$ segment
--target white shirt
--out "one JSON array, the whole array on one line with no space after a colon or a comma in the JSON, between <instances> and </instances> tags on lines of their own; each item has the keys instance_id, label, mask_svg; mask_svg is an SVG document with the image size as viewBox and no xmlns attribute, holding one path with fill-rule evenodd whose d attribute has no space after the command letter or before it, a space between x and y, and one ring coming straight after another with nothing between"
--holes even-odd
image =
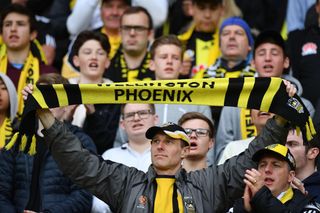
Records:
<instances>
[{"instance_id":1,"label":"white shirt","mask_svg":"<svg viewBox=\"0 0 320 213\"><path fill-rule=\"evenodd\" d=\"M102 156L104 160L109 160L126 165L127 166L134 167L141 171L146 172L151 164L151 147L144 151L142 154L137 152L130 147L128 143L127 143L125 144L124 144L120 147L113 148L108 150L104 152ZM96 197L94 195L93 200L91 213L107 213L111 212L108 205Z\"/></svg>"}]
</instances>

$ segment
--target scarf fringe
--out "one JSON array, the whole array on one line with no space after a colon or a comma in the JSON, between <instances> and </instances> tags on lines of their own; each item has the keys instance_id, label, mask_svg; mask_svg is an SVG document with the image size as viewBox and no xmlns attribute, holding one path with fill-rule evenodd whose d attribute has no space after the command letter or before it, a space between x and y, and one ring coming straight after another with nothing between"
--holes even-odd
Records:
<instances>
[{"instance_id":1,"label":"scarf fringe","mask_svg":"<svg viewBox=\"0 0 320 213\"><path fill-rule=\"evenodd\" d=\"M31 155L31 156L36 154L36 138L34 134L32 137L31 144L29 149L28 154Z\"/></svg>"},{"instance_id":2,"label":"scarf fringe","mask_svg":"<svg viewBox=\"0 0 320 213\"><path fill-rule=\"evenodd\" d=\"M10 150L16 143L19 143L21 136L17 131L13 136L9 142L5 147L6 150Z\"/></svg>"}]
</instances>

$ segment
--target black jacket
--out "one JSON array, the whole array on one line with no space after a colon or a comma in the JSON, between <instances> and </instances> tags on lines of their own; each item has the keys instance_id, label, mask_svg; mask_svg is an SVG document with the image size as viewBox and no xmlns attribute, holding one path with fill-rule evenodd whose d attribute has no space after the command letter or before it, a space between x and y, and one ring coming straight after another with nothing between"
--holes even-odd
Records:
<instances>
[{"instance_id":1,"label":"black jacket","mask_svg":"<svg viewBox=\"0 0 320 213\"><path fill-rule=\"evenodd\" d=\"M316 213L320 212L320 209L318 208L318 204L315 203L311 197L308 197L302 194L299 190L293 189L294 194L292 199L283 204L275 197L274 197L269 189L265 185L255 194L250 203L253 209L251 213L271 213L269 212L276 213ZM234 213L246 213L243 206L243 199L238 199L235 204L233 210Z\"/></svg>"}]
</instances>

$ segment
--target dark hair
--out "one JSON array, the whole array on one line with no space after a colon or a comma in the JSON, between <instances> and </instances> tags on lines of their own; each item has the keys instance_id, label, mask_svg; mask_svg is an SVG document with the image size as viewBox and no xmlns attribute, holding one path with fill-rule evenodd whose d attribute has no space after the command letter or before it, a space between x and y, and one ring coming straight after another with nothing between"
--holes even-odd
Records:
<instances>
[{"instance_id":1,"label":"dark hair","mask_svg":"<svg viewBox=\"0 0 320 213\"><path fill-rule=\"evenodd\" d=\"M280 33L276 31L268 30L269 31L264 31L259 34L256 39L254 45L254 53L253 57L255 57L255 55L257 48L263 44L268 43L270 43L279 46L283 51L284 57L288 56L287 55L285 46L285 42Z\"/></svg>"},{"instance_id":2,"label":"dark hair","mask_svg":"<svg viewBox=\"0 0 320 213\"><path fill-rule=\"evenodd\" d=\"M192 3L200 6L209 5L211 5L209 6L215 8L222 5L223 5L223 0L192 0Z\"/></svg>"},{"instance_id":3,"label":"dark hair","mask_svg":"<svg viewBox=\"0 0 320 213\"><path fill-rule=\"evenodd\" d=\"M36 83L37 85L42 84L69 84L68 80L61 75L56 73L47 73L49 74L45 74L41 75Z\"/></svg>"},{"instance_id":4,"label":"dark hair","mask_svg":"<svg viewBox=\"0 0 320 213\"><path fill-rule=\"evenodd\" d=\"M153 104L148 103L149 107L150 105L151 113L154 114L155 114L155 105ZM124 109L127 104L126 102L126 104L122 104L121 107L121 114L123 117L124 113Z\"/></svg>"},{"instance_id":5,"label":"dark hair","mask_svg":"<svg viewBox=\"0 0 320 213\"><path fill-rule=\"evenodd\" d=\"M123 2L130 6L131 4L131 0L123 0ZM102 4L103 3L111 0L102 0Z\"/></svg>"},{"instance_id":6,"label":"dark hair","mask_svg":"<svg viewBox=\"0 0 320 213\"><path fill-rule=\"evenodd\" d=\"M12 3L14 4L11 4L3 10L1 12L1 18L0 23L1 27L0 31L2 34L3 24L5 23L3 23L5 19L9 14L14 13L15 13L27 16L29 20L30 26L30 32L32 32L36 30L36 22L34 14L26 7L22 5L16 3Z\"/></svg>"},{"instance_id":7,"label":"dark hair","mask_svg":"<svg viewBox=\"0 0 320 213\"><path fill-rule=\"evenodd\" d=\"M86 41L91 40L95 40L99 42L104 50L109 54L110 50L111 47L107 36L106 35L99 32L85 30L80 33L75 40L72 46L71 53L73 56L79 54L79 51L82 46Z\"/></svg>"},{"instance_id":8,"label":"dark hair","mask_svg":"<svg viewBox=\"0 0 320 213\"><path fill-rule=\"evenodd\" d=\"M308 151L312 148L316 148L320 149L320 135L319 133L320 129L318 129L316 135L313 135L313 137L309 142L306 137L303 133L303 131L300 131L300 134L302 134L303 144L304 147L305 145L305 153L307 154ZM292 125L291 127L290 125L289 131L297 131L296 126ZM315 159L315 164L317 164L319 157L319 153L318 155Z\"/></svg>"},{"instance_id":9,"label":"dark hair","mask_svg":"<svg viewBox=\"0 0 320 213\"><path fill-rule=\"evenodd\" d=\"M182 54L182 44L180 40L178 39L176 35L164 35L154 40L150 49L150 54L152 59L154 59L155 55L155 52L158 47L164 45L174 45L180 48L181 50L181 56Z\"/></svg>"},{"instance_id":10,"label":"dark hair","mask_svg":"<svg viewBox=\"0 0 320 213\"><path fill-rule=\"evenodd\" d=\"M203 120L204 121L208 124L209 128L209 137L212 138L215 136L215 130L213 122L207 117L201 113L199 112L188 112L184 114L183 114L179 120L178 123L178 125L182 126L182 124L190 120L197 119Z\"/></svg>"},{"instance_id":11,"label":"dark hair","mask_svg":"<svg viewBox=\"0 0 320 213\"><path fill-rule=\"evenodd\" d=\"M153 21L151 16L149 12L144 8L140 6L132 6L134 7L130 7L125 10L121 17L120 23L121 22L122 24L123 17L126 15L128 15L140 13L140 12L145 14L148 18L148 26L149 24L148 28L149 30L153 29Z\"/></svg>"}]
</instances>

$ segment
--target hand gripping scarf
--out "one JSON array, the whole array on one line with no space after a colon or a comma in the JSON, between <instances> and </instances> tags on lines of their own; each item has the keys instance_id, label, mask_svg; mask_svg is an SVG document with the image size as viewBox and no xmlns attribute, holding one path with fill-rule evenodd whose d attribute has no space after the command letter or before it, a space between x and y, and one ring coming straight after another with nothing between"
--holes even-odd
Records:
<instances>
[{"instance_id":1,"label":"hand gripping scarf","mask_svg":"<svg viewBox=\"0 0 320 213\"><path fill-rule=\"evenodd\" d=\"M299 97L296 95L290 98L286 91L286 87L281 78L261 78L247 77L245 78L224 78L176 80L166 81L152 81L130 82L107 84L71 84L37 85L34 90L33 94L29 96L26 102L24 111L21 122L19 134L15 134L7 147L9 150L18 140L20 150L29 151L29 154L34 154L35 150L35 140L34 138L36 122L35 115L35 110L42 108L51 108L76 104L128 103L185 104L193 104L217 106L232 106L252 109L256 109L277 114L283 117L292 123L298 126L299 130L304 132L308 140L316 133L312 121L306 108Z\"/></svg>"}]
</instances>

